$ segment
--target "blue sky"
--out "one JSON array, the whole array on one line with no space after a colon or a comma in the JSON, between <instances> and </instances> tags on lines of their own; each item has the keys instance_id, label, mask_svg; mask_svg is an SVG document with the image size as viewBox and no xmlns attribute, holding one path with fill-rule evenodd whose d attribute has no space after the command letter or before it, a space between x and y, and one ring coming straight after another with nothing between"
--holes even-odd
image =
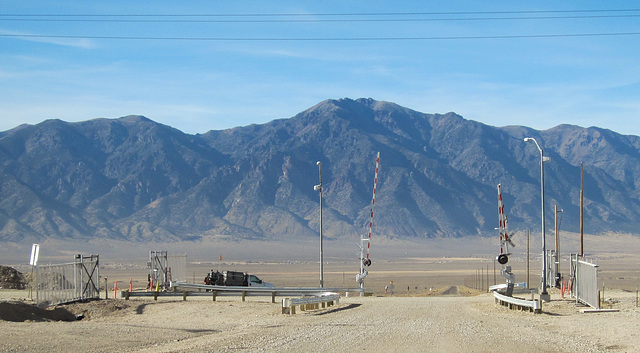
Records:
<instances>
[{"instance_id":1,"label":"blue sky","mask_svg":"<svg viewBox=\"0 0 640 353\"><path fill-rule=\"evenodd\" d=\"M419 1L239 1L142 2L10 1L0 4L0 132L25 123L35 124L50 118L75 121L139 114L191 134L291 117L325 99L366 97L392 102L426 113L456 112L464 117L494 126L523 125L545 130L562 123L608 128L620 133L640 135L640 7L630 1L538 1L529 3L509 1L463 1L441 2Z\"/></svg>"}]
</instances>

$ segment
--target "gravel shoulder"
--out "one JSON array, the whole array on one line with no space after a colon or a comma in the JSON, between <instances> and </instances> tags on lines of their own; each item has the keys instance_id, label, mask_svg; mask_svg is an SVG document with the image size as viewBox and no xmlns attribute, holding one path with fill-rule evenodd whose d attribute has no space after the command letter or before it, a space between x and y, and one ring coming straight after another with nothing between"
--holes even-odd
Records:
<instances>
[{"instance_id":1,"label":"gravel shoulder","mask_svg":"<svg viewBox=\"0 0 640 353\"><path fill-rule=\"evenodd\" d=\"M325 310L299 312L296 316L280 314L280 305L263 298L249 298L244 303L238 298L224 297L215 302L197 296L186 301L165 298L155 301L146 299L124 300L101 300L88 303L68 305L50 309L84 316L80 321L58 321L54 318L39 320L33 317L24 321L0 320L0 352L67 352L75 348L90 352L116 352L120 351L143 352L277 352L324 351L341 352L364 351L376 352L391 351L406 352L424 350L440 352L462 351L471 352L506 351L537 352L587 352L640 351L639 325L640 312L635 306L635 293L615 292L616 301L610 305L621 308L619 313L582 314L573 302L557 298L543 308L544 313L537 315L527 312L511 311L495 304L490 294L467 297L455 296L408 297L344 297L338 305ZM16 300L3 303L21 303Z\"/></svg>"}]
</instances>

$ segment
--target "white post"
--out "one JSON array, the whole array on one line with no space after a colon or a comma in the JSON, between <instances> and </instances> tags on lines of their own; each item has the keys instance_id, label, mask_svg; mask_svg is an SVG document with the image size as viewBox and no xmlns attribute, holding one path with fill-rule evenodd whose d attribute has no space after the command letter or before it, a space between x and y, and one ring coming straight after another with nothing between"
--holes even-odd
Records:
<instances>
[{"instance_id":1,"label":"white post","mask_svg":"<svg viewBox=\"0 0 640 353\"><path fill-rule=\"evenodd\" d=\"M542 238L542 280L541 278L542 286L542 290L540 296L541 300L545 301L549 301L550 297L547 291L547 267L546 244L545 210L544 193L544 163L545 159L544 155L543 150L538 143L534 138L525 138L524 140L525 142L532 141L535 143L540 153L541 179L541 216Z\"/></svg>"}]
</instances>

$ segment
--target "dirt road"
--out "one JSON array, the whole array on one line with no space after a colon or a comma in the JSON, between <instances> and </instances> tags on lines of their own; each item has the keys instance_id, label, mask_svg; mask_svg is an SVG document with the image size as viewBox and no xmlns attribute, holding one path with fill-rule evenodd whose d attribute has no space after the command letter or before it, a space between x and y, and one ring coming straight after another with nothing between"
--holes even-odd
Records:
<instances>
[{"instance_id":1,"label":"dirt road","mask_svg":"<svg viewBox=\"0 0 640 353\"><path fill-rule=\"evenodd\" d=\"M565 352L640 351L638 310L631 309L618 313L580 314L573 304L565 301L555 301L547 305L547 312L539 315L514 311L495 305L490 294L473 297L357 297L343 298L339 305L328 310L300 312L295 315L281 315L279 306L264 299L252 298L246 302L227 297L215 302L203 299L175 300L104 300L87 304L75 304L65 308L75 315L84 314L84 320L70 322L32 321L20 322L0 321L0 352L67 352L78 349L89 352L302 352L352 352L356 351L379 352L410 352L427 350L438 352L489 352L504 351L537 352Z\"/></svg>"}]
</instances>

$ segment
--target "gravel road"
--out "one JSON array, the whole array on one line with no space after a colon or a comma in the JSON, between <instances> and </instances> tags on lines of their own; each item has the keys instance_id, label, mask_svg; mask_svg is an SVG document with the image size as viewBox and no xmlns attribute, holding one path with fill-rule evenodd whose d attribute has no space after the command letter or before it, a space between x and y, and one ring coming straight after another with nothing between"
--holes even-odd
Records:
<instances>
[{"instance_id":1,"label":"gravel road","mask_svg":"<svg viewBox=\"0 0 640 353\"><path fill-rule=\"evenodd\" d=\"M65 307L69 312L86 316L82 321L0 321L0 352L67 352L75 350L86 352L314 352L408 352L423 351L448 352L589 352L640 351L638 333L640 313L632 308L619 313L582 314L569 301L555 301L547 305L547 313L536 315L526 312L511 311L495 304L490 294L471 297L446 296L430 297L344 297L339 305L323 310L299 312L295 315L280 314L280 306L262 298L250 298L245 303L236 298L225 297L215 302L191 297L187 302L162 298L158 301L142 299L130 300L104 300L86 304L76 304Z\"/></svg>"}]
</instances>

